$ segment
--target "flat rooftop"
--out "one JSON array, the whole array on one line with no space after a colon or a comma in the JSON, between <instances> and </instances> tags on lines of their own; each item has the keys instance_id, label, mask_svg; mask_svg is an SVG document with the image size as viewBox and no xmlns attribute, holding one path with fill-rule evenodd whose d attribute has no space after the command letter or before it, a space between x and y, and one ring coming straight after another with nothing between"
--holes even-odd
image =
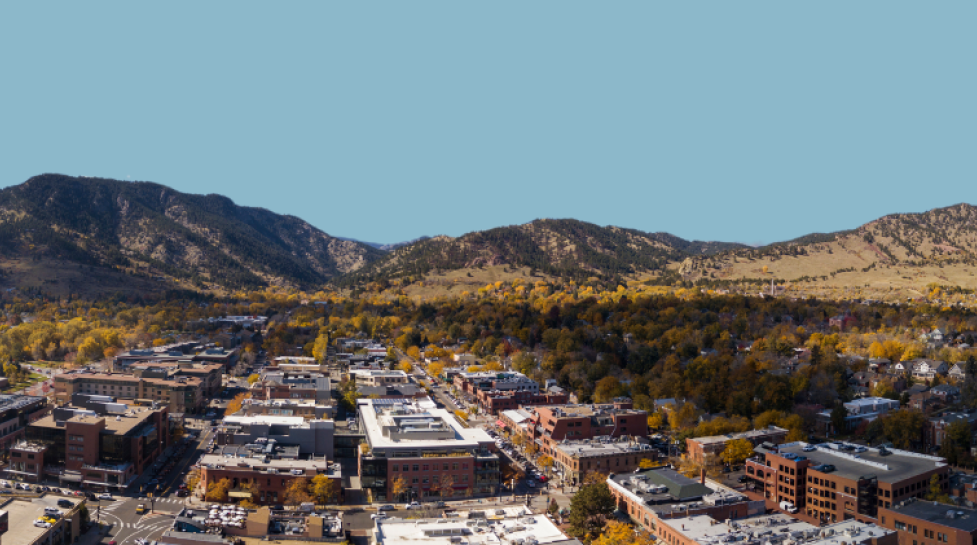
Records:
<instances>
[{"instance_id":1,"label":"flat rooftop","mask_svg":"<svg viewBox=\"0 0 977 545\"><path fill-rule=\"evenodd\" d=\"M259 415L243 416L228 416L223 419L223 425L245 425L262 424L279 425L300 426L306 423L305 417L296 416Z\"/></svg>"},{"instance_id":2,"label":"flat rooftop","mask_svg":"<svg viewBox=\"0 0 977 545\"><path fill-rule=\"evenodd\" d=\"M201 457L199 462L201 466L223 466L227 470L249 471L251 469L262 471L272 467L282 474L287 474L293 469L305 471L312 470L332 476L340 472L335 462L324 461L321 457L317 459L270 459L267 464L255 458L247 458L235 456L227 456L216 454L206 454Z\"/></svg>"},{"instance_id":3,"label":"flat rooftop","mask_svg":"<svg viewBox=\"0 0 977 545\"><path fill-rule=\"evenodd\" d=\"M636 472L616 474L608 478L609 484L637 498L643 503L654 504L687 501L701 498L718 492L711 487L689 478L672 469L664 468L655 468Z\"/></svg>"},{"instance_id":4,"label":"flat rooftop","mask_svg":"<svg viewBox=\"0 0 977 545\"><path fill-rule=\"evenodd\" d=\"M3 534L3 545L27 545L35 542L38 538L52 530L49 528L34 527L33 522L42 515L45 507L54 507L67 514L68 509L57 507L57 501L61 497L50 495L45 495L39 498L27 499L15 499L3 505L0 510L8 512L8 531ZM79 504L79 499L73 498L69 500L74 504Z\"/></svg>"},{"instance_id":5,"label":"flat rooftop","mask_svg":"<svg viewBox=\"0 0 977 545\"><path fill-rule=\"evenodd\" d=\"M914 500L902 505L896 503L890 509L891 511L935 524L970 532L977 530L977 510L929 501Z\"/></svg>"},{"instance_id":6,"label":"flat rooftop","mask_svg":"<svg viewBox=\"0 0 977 545\"><path fill-rule=\"evenodd\" d=\"M552 411L554 416L558 418L565 417L586 417L595 416L603 414L636 414L646 412L638 410L618 408L612 405L588 405L581 404L577 405L544 405L536 406L535 409L544 409Z\"/></svg>"},{"instance_id":7,"label":"flat rooftop","mask_svg":"<svg viewBox=\"0 0 977 545\"><path fill-rule=\"evenodd\" d=\"M657 453L657 450L653 446L642 444L629 444L626 442L615 442L601 443L577 441L576 442L556 443L555 448L570 457L593 457L632 453L639 454L643 453L649 455Z\"/></svg>"},{"instance_id":8,"label":"flat rooftop","mask_svg":"<svg viewBox=\"0 0 977 545\"><path fill-rule=\"evenodd\" d=\"M424 400L394 399L389 400L375 399L358 399L358 411L361 416L360 428L366 433L370 444L374 449L395 447L414 448L475 448L482 444L491 444L495 442L484 430L476 428L465 428L460 424L452 413L445 409L430 408L433 403L424 403ZM391 439L383 434L380 421L388 410L405 411L421 419L439 420L445 424L453 437L449 439Z\"/></svg>"},{"instance_id":9,"label":"flat rooftop","mask_svg":"<svg viewBox=\"0 0 977 545\"><path fill-rule=\"evenodd\" d=\"M430 545L452 545L459 537L470 545L498 545L502 543L513 543L532 538L542 545L563 542L568 539L553 522L543 515L533 514L524 507L511 507L502 509L490 509L483 511L460 512L451 518L417 519L408 520L396 518L380 519L375 522L375 537L377 545L413 545L420 542Z\"/></svg>"},{"instance_id":10,"label":"flat rooftop","mask_svg":"<svg viewBox=\"0 0 977 545\"><path fill-rule=\"evenodd\" d=\"M201 384L201 379L196 377L162 378L145 378L123 373L67 373L58 376L58 378L63 377L68 381L99 380L118 382L137 382L141 381L146 383L155 384L177 385L184 384L193 386Z\"/></svg>"},{"instance_id":11,"label":"flat rooftop","mask_svg":"<svg viewBox=\"0 0 977 545\"><path fill-rule=\"evenodd\" d=\"M105 426L104 431L114 434L124 435L154 415L159 409L152 409L148 407L129 406L127 412L132 414L111 414L103 416L75 416L69 419L68 422L92 423L100 419L105 419ZM58 425L53 415L48 415L30 424L30 426L50 428L57 428L64 429L65 425Z\"/></svg>"},{"instance_id":12,"label":"flat rooftop","mask_svg":"<svg viewBox=\"0 0 977 545\"><path fill-rule=\"evenodd\" d=\"M704 445L720 443L724 443L731 440L738 439L751 439L756 440L773 435L782 434L786 435L789 431L784 428L780 428L776 426L770 426L767 428L750 430L743 432L733 433L724 435L708 436L693 438L692 440Z\"/></svg>"},{"instance_id":13,"label":"flat rooftop","mask_svg":"<svg viewBox=\"0 0 977 545\"><path fill-rule=\"evenodd\" d=\"M882 482L894 483L917 476L933 469L947 465L943 458L894 449L886 449L890 453L883 456L878 448L869 448L863 453L847 453L837 449L833 443L814 445L817 449L808 453L802 450L808 443L796 442L782 445L773 452L781 454L792 454L805 457L812 461L811 466L830 464L835 466L835 470L831 473L855 480L863 476L874 475Z\"/></svg>"}]
</instances>

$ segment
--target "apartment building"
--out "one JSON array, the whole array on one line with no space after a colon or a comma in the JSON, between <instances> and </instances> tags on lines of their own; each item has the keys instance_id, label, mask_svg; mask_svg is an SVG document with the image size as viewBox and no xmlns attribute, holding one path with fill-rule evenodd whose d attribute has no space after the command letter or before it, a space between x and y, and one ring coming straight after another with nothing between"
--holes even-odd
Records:
<instances>
[{"instance_id":1,"label":"apartment building","mask_svg":"<svg viewBox=\"0 0 977 545\"><path fill-rule=\"evenodd\" d=\"M888 508L880 508L878 513L880 526L896 531L899 545L972 545L977 537L977 510L969 508L910 498L899 502Z\"/></svg>"},{"instance_id":2,"label":"apartment building","mask_svg":"<svg viewBox=\"0 0 977 545\"><path fill-rule=\"evenodd\" d=\"M568 396L565 392L555 393L550 392L512 391L490 390L478 390L476 394L476 401L484 413L495 415L507 410L517 409L522 406L567 404Z\"/></svg>"},{"instance_id":3,"label":"apartment building","mask_svg":"<svg viewBox=\"0 0 977 545\"><path fill-rule=\"evenodd\" d=\"M370 386L374 387L383 386L397 386L410 383L410 379L405 371L395 370L349 370L350 377L355 379L357 386Z\"/></svg>"},{"instance_id":4,"label":"apartment building","mask_svg":"<svg viewBox=\"0 0 977 545\"><path fill-rule=\"evenodd\" d=\"M977 431L977 412L972 409L968 412L957 411L953 412L946 412L938 416L927 419L924 423L923 432L923 447L925 452L936 452L941 446L946 436L946 432L949 426L956 422L965 422L969 427L972 433Z\"/></svg>"},{"instance_id":5,"label":"apartment building","mask_svg":"<svg viewBox=\"0 0 977 545\"><path fill-rule=\"evenodd\" d=\"M336 408L331 405L325 405L312 401L289 399L266 399L262 400L252 399L244 399L242 405L242 409L238 414L242 416L255 416L260 415L301 417L307 420L320 419L330 419L334 418Z\"/></svg>"},{"instance_id":6,"label":"apartment building","mask_svg":"<svg viewBox=\"0 0 977 545\"><path fill-rule=\"evenodd\" d=\"M781 515L763 515L745 519L721 521L707 515L698 515L661 521L657 531L660 541L668 545L717 545L722 543L751 542L769 544L784 542L794 545L894 545L898 543L896 533L874 524L850 520L819 527Z\"/></svg>"},{"instance_id":7,"label":"apartment building","mask_svg":"<svg viewBox=\"0 0 977 545\"><path fill-rule=\"evenodd\" d=\"M894 449L858 447L839 443L828 443L817 445L797 442L783 445L764 444L754 450L757 456L746 461L746 474L754 484L754 495L767 501L767 506L776 507L782 502L788 502L797 508L799 517L817 523L829 523L852 519L875 523L880 508L889 508L901 501L911 498L922 498L928 491L932 475L938 475L943 490L950 490L948 481L950 470L943 458Z\"/></svg>"},{"instance_id":8,"label":"apartment building","mask_svg":"<svg viewBox=\"0 0 977 545\"><path fill-rule=\"evenodd\" d=\"M358 462L361 486L367 493L371 501L386 501L447 497L459 498L497 494L500 483L499 457L494 453L494 440L481 429L463 427L449 411L435 408L434 402L413 400L358 399L359 428L365 433L366 445L361 448ZM405 490L399 497L395 497L394 488Z\"/></svg>"},{"instance_id":9,"label":"apartment building","mask_svg":"<svg viewBox=\"0 0 977 545\"><path fill-rule=\"evenodd\" d=\"M63 482L103 490L122 490L141 474L162 454L169 441L169 410L166 406L148 407L116 403L112 399L99 396L74 395L71 406L54 408L51 414L28 425L24 440L13 446L10 453L11 467L8 471L18 473L27 480L37 481L46 477L56 478Z\"/></svg>"},{"instance_id":10,"label":"apartment building","mask_svg":"<svg viewBox=\"0 0 977 545\"><path fill-rule=\"evenodd\" d=\"M199 463L201 468L200 485L204 491L208 485L226 478L232 483L228 495L233 502L247 499L259 504L275 504L284 500L286 491L291 482L297 479L311 479L319 475L326 475L333 482L338 495L342 490L342 476L340 464L323 458L299 456L298 447L283 447L269 442L219 447L216 451L202 456ZM341 504L342 498L337 496L336 502ZM256 497L253 492L254 488L259 491Z\"/></svg>"},{"instance_id":11,"label":"apartment building","mask_svg":"<svg viewBox=\"0 0 977 545\"><path fill-rule=\"evenodd\" d=\"M0 451L5 451L23 438L27 425L47 414L48 408L46 397L21 395L0 395Z\"/></svg>"},{"instance_id":12,"label":"apartment building","mask_svg":"<svg viewBox=\"0 0 977 545\"><path fill-rule=\"evenodd\" d=\"M539 384L521 373L513 372L460 372L454 376L454 387L461 391L466 396L474 399L479 391L526 392L533 394L538 394L540 390Z\"/></svg>"},{"instance_id":13,"label":"apartment building","mask_svg":"<svg viewBox=\"0 0 977 545\"><path fill-rule=\"evenodd\" d=\"M215 363L195 362L188 360L181 360L176 362L170 362L154 363L140 362L130 365L127 370L129 374L141 378L175 379L179 377L191 377L199 379L201 383L203 396L214 397L222 390L223 366Z\"/></svg>"},{"instance_id":14,"label":"apartment building","mask_svg":"<svg viewBox=\"0 0 977 545\"><path fill-rule=\"evenodd\" d=\"M606 436L615 438L624 436L639 437L648 437L647 412L633 409L629 400L613 404L536 406L526 408L533 416L532 423L529 427L530 438L545 449L551 450L555 444L565 440L576 441Z\"/></svg>"},{"instance_id":15,"label":"apartment building","mask_svg":"<svg viewBox=\"0 0 977 545\"><path fill-rule=\"evenodd\" d=\"M424 518L412 520L392 517L377 519L375 527L370 533L370 542L376 545L416 545L421 542L427 545L496 545L501 544L550 545L581 545L578 540L568 538L553 521L546 517L534 514L528 507L506 507L483 511L464 511L452 513L450 518Z\"/></svg>"},{"instance_id":16,"label":"apartment building","mask_svg":"<svg viewBox=\"0 0 977 545\"><path fill-rule=\"evenodd\" d=\"M786 439L789 430L770 425L768 428L724 435L690 438L686 438L687 452L690 459L697 463L703 463L707 457L718 456L723 452L730 441L741 439L746 439L755 447L765 442L776 444L782 444Z\"/></svg>"},{"instance_id":17,"label":"apartment building","mask_svg":"<svg viewBox=\"0 0 977 545\"><path fill-rule=\"evenodd\" d=\"M155 403L167 405L172 414L196 414L204 409L207 398L202 380L196 377L178 376L167 378L145 378L127 374L107 373L72 372L55 376L54 380L55 392L55 399L65 404L76 394L107 396L131 402L149 405Z\"/></svg>"}]
</instances>

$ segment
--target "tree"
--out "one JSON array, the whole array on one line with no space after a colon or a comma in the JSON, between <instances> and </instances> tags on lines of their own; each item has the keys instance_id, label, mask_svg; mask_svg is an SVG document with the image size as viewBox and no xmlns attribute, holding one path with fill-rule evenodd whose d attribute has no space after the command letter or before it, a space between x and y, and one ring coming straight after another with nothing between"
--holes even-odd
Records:
<instances>
[{"instance_id":1,"label":"tree","mask_svg":"<svg viewBox=\"0 0 977 545\"><path fill-rule=\"evenodd\" d=\"M605 403L626 394L626 389L615 376L606 376L598 381L594 391L593 398L596 403Z\"/></svg>"},{"instance_id":2,"label":"tree","mask_svg":"<svg viewBox=\"0 0 977 545\"><path fill-rule=\"evenodd\" d=\"M934 501L950 505L956 505L949 495L943 491L940 479L940 475L934 474L930 480L928 491L925 497L930 501Z\"/></svg>"},{"instance_id":3,"label":"tree","mask_svg":"<svg viewBox=\"0 0 977 545\"><path fill-rule=\"evenodd\" d=\"M291 480L285 490L284 498L284 502L289 505L298 505L312 500L312 495L310 492L310 482L308 478L299 478Z\"/></svg>"},{"instance_id":4,"label":"tree","mask_svg":"<svg viewBox=\"0 0 977 545\"><path fill-rule=\"evenodd\" d=\"M742 463L753 454L753 446L748 439L735 439L728 442L721 454L723 461L731 465Z\"/></svg>"},{"instance_id":5,"label":"tree","mask_svg":"<svg viewBox=\"0 0 977 545\"><path fill-rule=\"evenodd\" d=\"M258 507L261 496L260 484L258 479L254 478L250 482L240 485L240 488L251 494L251 497L245 499L240 502L241 506L249 509Z\"/></svg>"},{"instance_id":6,"label":"tree","mask_svg":"<svg viewBox=\"0 0 977 545\"><path fill-rule=\"evenodd\" d=\"M323 474L319 474L312 478L311 487L312 485L312 495L319 504L328 504L334 502L338 496L338 488L334 480Z\"/></svg>"},{"instance_id":7,"label":"tree","mask_svg":"<svg viewBox=\"0 0 977 545\"><path fill-rule=\"evenodd\" d=\"M247 379L249 386L252 385L260 380L260 375L258 374L251 374Z\"/></svg>"},{"instance_id":8,"label":"tree","mask_svg":"<svg viewBox=\"0 0 977 545\"><path fill-rule=\"evenodd\" d=\"M233 399L229 401L226 407L225 412L226 415L231 415L236 413L241 410L244 400L248 398L251 395L243 392L236 395Z\"/></svg>"},{"instance_id":9,"label":"tree","mask_svg":"<svg viewBox=\"0 0 977 545\"><path fill-rule=\"evenodd\" d=\"M329 344L329 335L325 333L320 333L315 340L312 351L312 354L316 361L321 364L326 362Z\"/></svg>"},{"instance_id":10,"label":"tree","mask_svg":"<svg viewBox=\"0 0 977 545\"><path fill-rule=\"evenodd\" d=\"M921 413L905 409L900 409L891 412L877 419L877 426L881 427L881 434L897 448L904 449L911 449L922 442L922 432L925 419Z\"/></svg>"},{"instance_id":11,"label":"tree","mask_svg":"<svg viewBox=\"0 0 977 545\"><path fill-rule=\"evenodd\" d=\"M399 364L399 369L405 372L406 373L411 373L413 368L413 367L412 363L408 360L404 359L406 360L401 360Z\"/></svg>"},{"instance_id":12,"label":"tree","mask_svg":"<svg viewBox=\"0 0 977 545\"><path fill-rule=\"evenodd\" d=\"M454 495L455 491L454 489L455 483L453 477L449 474L442 474L438 489L439 494L442 499L449 498Z\"/></svg>"},{"instance_id":13,"label":"tree","mask_svg":"<svg viewBox=\"0 0 977 545\"><path fill-rule=\"evenodd\" d=\"M959 420L948 425L945 432L945 436L940 449L940 456L946 457L947 462L952 465L960 465L972 462L972 457L970 451L970 446L972 443L972 435L970 424L964 420Z\"/></svg>"},{"instance_id":14,"label":"tree","mask_svg":"<svg viewBox=\"0 0 977 545\"><path fill-rule=\"evenodd\" d=\"M439 362L434 362L428 365L427 371L431 376L436 378L440 378L444 371L444 365Z\"/></svg>"},{"instance_id":15,"label":"tree","mask_svg":"<svg viewBox=\"0 0 977 545\"><path fill-rule=\"evenodd\" d=\"M615 511L616 503L605 481L592 484L584 484L571 500L571 508L569 518L571 534L581 539L588 541L597 537L604 525L606 519Z\"/></svg>"},{"instance_id":16,"label":"tree","mask_svg":"<svg viewBox=\"0 0 977 545\"><path fill-rule=\"evenodd\" d=\"M639 468L643 469L647 469L657 467L661 464L649 458L642 458L639 462Z\"/></svg>"},{"instance_id":17,"label":"tree","mask_svg":"<svg viewBox=\"0 0 977 545\"><path fill-rule=\"evenodd\" d=\"M554 463L554 459L547 455L543 455L537 461L537 465L545 471L549 471L553 467Z\"/></svg>"},{"instance_id":18,"label":"tree","mask_svg":"<svg viewBox=\"0 0 977 545\"><path fill-rule=\"evenodd\" d=\"M649 429L656 430L660 429L663 425L665 421L664 417L661 413L656 411L650 414L647 419Z\"/></svg>"},{"instance_id":19,"label":"tree","mask_svg":"<svg viewBox=\"0 0 977 545\"><path fill-rule=\"evenodd\" d=\"M222 502L226 501L227 493L230 489L232 485L231 481L227 478L222 479L208 484L205 499L209 501Z\"/></svg>"},{"instance_id":20,"label":"tree","mask_svg":"<svg viewBox=\"0 0 977 545\"><path fill-rule=\"evenodd\" d=\"M656 542L655 538L645 531L640 531L636 533L634 527L629 524L620 521L612 520L607 523L599 537L591 542L592 545L652 545Z\"/></svg>"},{"instance_id":21,"label":"tree","mask_svg":"<svg viewBox=\"0 0 977 545\"><path fill-rule=\"evenodd\" d=\"M504 369L501 363L497 361L492 360L485 363L482 368L485 371L493 371L497 372L505 370Z\"/></svg>"},{"instance_id":22,"label":"tree","mask_svg":"<svg viewBox=\"0 0 977 545\"><path fill-rule=\"evenodd\" d=\"M844 434L847 430L847 424L846 419L848 416L848 412L842 403L837 403L833 408L830 414L830 417L832 425L836 434Z\"/></svg>"},{"instance_id":23,"label":"tree","mask_svg":"<svg viewBox=\"0 0 977 545\"><path fill-rule=\"evenodd\" d=\"M401 500L403 495L408 489L408 484L406 480L403 476L398 476L392 481L392 485L391 489L393 497L393 501Z\"/></svg>"},{"instance_id":24,"label":"tree","mask_svg":"<svg viewBox=\"0 0 977 545\"><path fill-rule=\"evenodd\" d=\"M513 357L512 362L513 369L528 376L531 376L533 372L537 369L538 363L536 356L530 352L520 352Z\"/></svg>"},{"instance_id":25,"label":"tree","mask_svg":"<svg viewBox=\"0 0 977 545\"><path fill-rule=\"evenodd\" d=\"M672 409L668 414L669 425L672 430L677 431L683 431L694 427L698 418L698 412L692 403L684 403L681 407Z\"/></svg>"}]
</instances>

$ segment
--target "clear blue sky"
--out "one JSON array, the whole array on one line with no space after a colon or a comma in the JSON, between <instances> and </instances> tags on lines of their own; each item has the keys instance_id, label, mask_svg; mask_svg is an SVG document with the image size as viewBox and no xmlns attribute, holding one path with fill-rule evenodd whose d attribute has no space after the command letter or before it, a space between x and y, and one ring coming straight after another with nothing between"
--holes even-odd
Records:
<instances>
[{"instance_id":1,"label":"clear blue sky","mask_svg":"<svg viewBox=\"0 0 977 545\"><path fill-rule=\"evenodd\" d=\"M300 216L333 235L385 243L441 233L449 235L543 218L569 217L700 239L772 242L808 233L853 227L887 213L914 211L975 200L977 157L977 1L738 2L593 1L467 2L456 1L320 2L73 2L69 3L5 2L0 8L0 185L13 185L43 171L153 181L187 192L225 194L237 202Z\"/></svg>"}]
</instances>

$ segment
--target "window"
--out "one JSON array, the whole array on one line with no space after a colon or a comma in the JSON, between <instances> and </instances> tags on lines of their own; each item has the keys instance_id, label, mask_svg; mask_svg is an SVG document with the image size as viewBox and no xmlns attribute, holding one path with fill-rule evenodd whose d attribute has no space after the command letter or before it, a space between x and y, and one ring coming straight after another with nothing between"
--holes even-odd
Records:
<instances>
[{"instance_id":1,"label":"window","mask_svg":"<svg viewBox=\"0 0 977 545\"><path fill-rule=\"evenodd\" d=\"M413 471L419 471L420 466L418 464L414 464L413 467Z\"/></svg>"},{"instance_id":2,"label":"window","mask_svg":"<svg viewBox=\"0 0 977 545\"><path fill-rule=\"evenodd\" d=\"M397 464L393 465L393 471L399 471L399 465L395 465Z\"/></svg>"},{"instance_id":3,"label":"window","mask_svg":"<svg viewBox=\"0 0 977 545\"><path fill-rule=\"evenodd\" d=\"M428 464L424 464L423 467L423 471L429 471L429 466Z\"/></svg>"},{"instance_id":4,"label":"window","mask_svg":"<svg viewBox=\"0 0 977 545\"><path fill-rule=\"evenodd\" d=\"M418 477L413 477L412 480L412 484L418 484L419 481Z\"/></svg>"}]
</instances>

